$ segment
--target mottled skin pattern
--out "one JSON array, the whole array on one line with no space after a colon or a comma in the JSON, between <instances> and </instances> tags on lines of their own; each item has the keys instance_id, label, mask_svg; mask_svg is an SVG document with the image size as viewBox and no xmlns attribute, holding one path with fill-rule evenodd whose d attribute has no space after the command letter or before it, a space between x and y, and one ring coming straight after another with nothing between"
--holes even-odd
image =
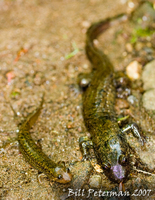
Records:
<instances>
[{"instance_id":1,"label":"mottled skin pattern","mask_svg":"<svg viewBox=\"0 0 155 200\"><path fill-rule=\"evenodd\" d=\"M22 153L27 162L33 166L35 168L47 175L50 180L56 181L60 183L65 183L70 182L72 177L64 165L65 164L58 164L51 160L41 149L35 142L32 138L29 131L32 126L35 122L40 114L42 108L43 100L42 98L42 101L39 107L39 108L29 115L25 121L21 124L19 128L18 139L20 152Z\"/></svg>"},{"instance_id":2,"label":"mottled skin pattern","mask_svg":"<svg viewBox=\"0 0 155 200\"><path fill-rule=\"evenodd\" d=\"M128 146L126 142L125 135L121 131L117 123L115 113L114 107L115 101L115 89L113 85L114 69L112 65L105 54L99 50L94 46L93 41L102 31L104 31L112 25L112 22L117 21L118 16L114 18L110 18L92 25L87 31L86 48L86 53L88 58L92 64L93 70L93 75L90 83L83 95L83 113L85 124L92 137L95 153L99 163L100 163L103 168L105 173L110 180L117 183L123 182L127 179L130 169L129 159L129 155L130 155Z\"/></svg>"}]
</instances>

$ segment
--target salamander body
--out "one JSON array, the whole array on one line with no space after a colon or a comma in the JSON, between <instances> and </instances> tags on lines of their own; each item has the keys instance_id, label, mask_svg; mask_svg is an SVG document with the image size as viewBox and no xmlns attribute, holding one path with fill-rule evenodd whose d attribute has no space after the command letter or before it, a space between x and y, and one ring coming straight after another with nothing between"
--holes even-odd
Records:
<instances>
[{"instance_id":1,"label":"salamander body","mask_svg":"<svg viewBox=\"0 0 155 200\"><path fill-rule=\"evenodd\" d=\"M32 126L36 121L41 111L44 99L42 99L41 103L37 110L36 110L28 116L26 120L21 124L19 128L18 139L20 152L22 153L27 162L33 166L35 168L47 175L47 177L51 180L61 183L65 183L70 182L72 177L68 170L62 163L56 163L49 158L35 142L32 138L30 132L29 132Z\"/></svg>"},{"instance_id":2,"label":"salamander body","mask_svg":"<svg viewBox=\"0 0 155 200\"><path fill-rule=\"evenodd\" d=\"M86 45L86 53L88 58L92 64L93 69L91 76L91 81L83 95L83 113L85 124L92 137L92 139L96 156L105 173L110 180L114 182L121 183L126 181L130 171L130 165L129 160L130 155L128 146L126 142L126 138L124 134L119 127L117 122L114 108L115 102L115 89L113 84L114 74L114 70L113 66L105 54L98 49L94 45L93 40L97 38L100 33L104 31L111 26L113 21L117 20L118 16L116 17L107 19L91 25L87 32Z\"/></svg>"}]
</instances>

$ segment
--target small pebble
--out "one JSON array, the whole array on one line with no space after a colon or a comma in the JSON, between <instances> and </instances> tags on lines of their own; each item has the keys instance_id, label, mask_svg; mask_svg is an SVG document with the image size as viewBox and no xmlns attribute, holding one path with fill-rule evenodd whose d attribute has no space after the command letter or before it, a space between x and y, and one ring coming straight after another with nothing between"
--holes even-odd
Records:
<instances>
[{"instance_id":1,"label":"small pebble","mask_svg":"<svg viewBox=\"0 0 155 200\"><path fill-rule=\"evenodd\" d=\"M127 43L125 48L127 48L125 49L129 52L132 52L133 51L133 47L132 44L128 43Z\"/></svg>"},{"instance_id":2,"label":"small pebble","mask_svg":"<svg viewBox=\"0 0 155 200\"><path fill-rule=\"evenodd\" d=\"M149 110L155 110L155 89L151 89L153 90L149 90L144 93L142 99L144 107Z\"/></svg>"},{"instance_id":3,"label":"small pebble","mask_svg":"<svg viewBox=\"0 0 155 200\"><path fill-rule=\"evenodd\" d=\"M83 20L82 25L84 28L88 28L90 26L90 22L88 21L84 21Z\"/></svg>"},{"instance_id":4,"label":"small pebble","mask_svg":"<svg viewBox=\"0 0 155 200\"><path fill-rule=\"evenodd\" d=\"M67 126L68 130L69 129L73 128L73 123L68 123Z\"/></svg>"},{"instance_id":5,"label":"small pebble","mask_svg":"<svg viewBox=\"0 0 155 200\"><path fill-rule=\"evenodd\" d=\"M129 107L129 103L124 99L116 99L116 106L120 108L121 109L128 108Z\"/></svg>"},{"instance_id":6,"label":"small pebble","mask_svg":"<svg viewBox=\"0 0 155 200\"><path fill-rule=\"evenodd\" d=\"M140 78L141 70L142 70L142 66L139 62L135 61L132 61L126 68L126 73L128 77L132 80L135 80Z\"/></svg>"},{"instance_id":7,"label":"small pebble","mask_svg":"<svg viewBox=\"0 0 155 200\"><path fill-rule=\"evenodd\" d=\"M155 60L154 60L150 62L144 66L144 69L142 73L142 80L144 85L143 86L144 90L147 90L155 88Z\"/></svg>"},{"instance_id":8,"label":"small pebble","mask_svg":"<svg viewBox=\"0 0 155 200\"><path fill-rule=\"evenodd\" d=\"M101 184L102 180L100 175L92 175L94 176L90 177L89 182L90 188L95 188L99 189L101 186Z\"/></svg>"},{"instance_id":9,"label":"small pebble","mask_svg":"<svg viewBox=\"0 0 155 200\"><path fill-rule=\"evenodd\" d=\"M137 42L135 46L135 48L138 52L139 51L143 48L144 44L140 42Z\"/></svg>"},{"instance_id":10,"label":"small pebble","mask_svg":"<svg viewBox=\"0 0 155 200\"><path fill-rule=\"evenodd\" d=\"M82 87L85 87L89 84L90 80L83 78L80 83L81 88Z\"/></svg>"},{"instance_id":11,"label":"small pebble","mask_svg":"<svg viewBox=\"0 0 155 200\"><path fill-rule=\"evenodd\" d=\"M131 103L133 106L136 102L137 104L137 100L135 96L131 95L127 98L127 99L129 103Z\"/></svg>"}]
</instances>

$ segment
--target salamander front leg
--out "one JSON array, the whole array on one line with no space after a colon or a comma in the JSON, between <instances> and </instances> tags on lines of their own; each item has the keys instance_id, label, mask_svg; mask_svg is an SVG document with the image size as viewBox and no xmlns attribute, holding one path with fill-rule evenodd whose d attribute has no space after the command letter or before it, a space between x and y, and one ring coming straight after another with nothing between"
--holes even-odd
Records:
<instances>
[{"instance_id":1,"label":"salamander front leg","mask_svg":"<svg viewBox=\"0 0 155 200\"><path fill-rule=\"evenodd\" d=\"M83 156L82 160L85 161L90 159L90 151L88 150L93 149L93 144L91 140L86 136L82 136L84 137L80 137L79 140L79 145Z\"/></svg>"},{"instance_id":2,"label":"salamander front leg","mask_svg":"<svg viewBox=\"0 0 155 200\"><path fill-rule=\"evenodd\" d=\"M130 156L131 162L130 162L132 166L132 169L138 172L139 173L141 173L152 176L155 176L155 168L153 167L150 168L149 165L150 164L148 164L141 160L141 159L137 153L134 148L132 148L129 144L130 149L132 153Z\"/></svg>"},{"instance_id":3,"label":"salamander front leg","mask_svg":"<svg viewBox=\"0 0 155 200\"><path fill-rule=\"evenodd\" d=\"M137 124L136 123L132 123L132 124L127 125L123 128L122 129L122 133L127 133L131 131L136 138L138 138L142 145L143 146L146 141L145 140L144 135L143 137L142 133L139 128Z\"/></svg>"},{"instance_id":4,"label":"salamander front leg","mask_svg":"<svg viewBox=\"0 0 155 200\"><path fill-rule=\"evenodd\" d=\"M88 87L91 81L92 77L92 72L91 74L89 73L90 74L85 73L87 74L80 73L78 76L77 82L80 87L82 90L83 91L85 91Z\"/></svg>"}]
</instances>

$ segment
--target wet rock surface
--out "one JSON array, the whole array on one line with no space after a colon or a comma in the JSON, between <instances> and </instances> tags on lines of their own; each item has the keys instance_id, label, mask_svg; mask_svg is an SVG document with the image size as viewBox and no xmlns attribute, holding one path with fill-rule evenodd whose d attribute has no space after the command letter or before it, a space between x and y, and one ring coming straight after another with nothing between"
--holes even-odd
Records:
<instances>
[{"instance_id":1,"label":"wet rock surface","mask_svg":"<svg viewBox=\"0 0 155 200\"><path fill-rule=\"evenodd\" d=\"M144 90L146 90L155 89L155 60L150 61L152 62L147 63L144 67L142 75L142 79L144 84L143 85Z\"/></svg>"},{"instance_id":2,"label":"wet rock surface","mask_svg":"<svg viewBox=\"0 0 155 200\"><path fill-rule=\"evenodd\" d=\"M145 92L143 96L143 103L144 107L148 109L149 110L155 110L155 60L154 60L150 62L144 66L143 75L142 73L142 78L144 85L143 85Z\"/></svg>"}]
</instances>

